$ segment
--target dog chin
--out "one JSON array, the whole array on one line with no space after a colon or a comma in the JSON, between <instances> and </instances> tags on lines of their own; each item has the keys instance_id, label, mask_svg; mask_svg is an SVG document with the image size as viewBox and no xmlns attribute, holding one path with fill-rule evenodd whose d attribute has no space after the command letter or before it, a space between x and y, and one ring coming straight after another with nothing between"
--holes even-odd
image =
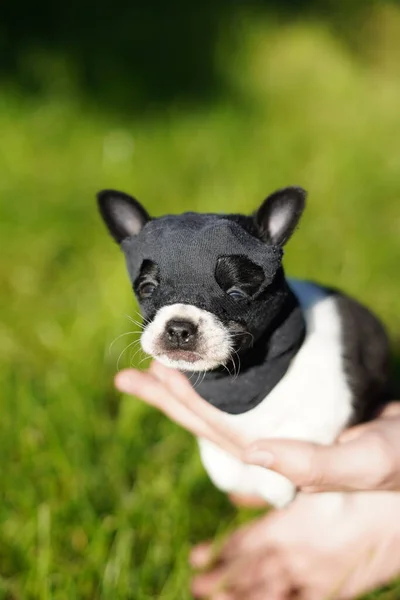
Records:
<instances>
[{"instance_id":1,"label":"dog chin","mask_svg":"<svg viewBox=\"0 0 400 600\"><path fill-rule=\"evenodd\" d=\"M213 360L208 360L204 358L190 356L190 352L186 360L183 356L172 355L170 354L160 354L153 357L160 363L168 367L177 369L181 371L192 372L207 371L212 370L221 365L221 362ZM184 352L178 354L183 354Z\"/></svg>"}]
</instances>

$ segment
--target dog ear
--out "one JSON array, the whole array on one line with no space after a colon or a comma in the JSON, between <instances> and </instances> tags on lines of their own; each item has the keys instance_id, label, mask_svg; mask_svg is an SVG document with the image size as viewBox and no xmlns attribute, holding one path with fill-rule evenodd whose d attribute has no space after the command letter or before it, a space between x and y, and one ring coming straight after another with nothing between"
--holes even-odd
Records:
<instances>
[{"instance_id":1,"label":"dog ear","mask_svg":"<svg viewBox=\"0 0 400 600\"><path fill-rule=\"evenodd\" d=\"M260 235L263 241L277 245L283 246L288 240L293 233L299 221L305 207L305 203L307 194L305 190L300 187L288 187L277 191L266 198L261 206L255 214L255 221Z\"/></svg>"},{"instance_id":2,"label":"dog ear","mask_svg":"<svg viewBox=\"0 0 400 600\"><path fill-rule=\"evenodd\" d=\"M125 193L113 190L102 190L97 195L98 205L101 215L107 226L111 234L118 243L121 243L125 238L137 235L146 223L150 220L150 216L137 200Z\"/></svg>"}]
</instances>

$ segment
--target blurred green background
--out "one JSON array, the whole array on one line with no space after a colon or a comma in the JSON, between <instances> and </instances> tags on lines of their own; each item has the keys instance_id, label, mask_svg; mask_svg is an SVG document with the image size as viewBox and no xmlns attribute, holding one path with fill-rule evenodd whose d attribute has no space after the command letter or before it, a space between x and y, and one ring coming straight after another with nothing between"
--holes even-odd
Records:
<instances>
[{"instance_id":1,"label":"blurred green background","mask_svg":"<svg viewBox=\"0 0 400 600\"><path fill-rule=\"evenodd\" d=\"M94 194L103 187L114 187L133 193L155 215L186 210L251 212L273 189L294 183L309 190L309 204L299 230L286 249L288 273L341 287L374 308L387 324L395 343L400 329L399 292L400 224L400 3L359 1L201 2L142 3L120 0L111 3L39 0L30 4L3 2L0 20L0 310L1 411L0 428L0 599L55 599L189 599L187 553L192 543L225 531L250 515L234 510L208 480L201 467L193 438L135 399L118 396L111 383L117 368L143 360L127 345L137 340L137 329L126 316L138 318L122 258L97 215ZM398 587L372 597L400 598Z\"/></svg>"}]
</instances>

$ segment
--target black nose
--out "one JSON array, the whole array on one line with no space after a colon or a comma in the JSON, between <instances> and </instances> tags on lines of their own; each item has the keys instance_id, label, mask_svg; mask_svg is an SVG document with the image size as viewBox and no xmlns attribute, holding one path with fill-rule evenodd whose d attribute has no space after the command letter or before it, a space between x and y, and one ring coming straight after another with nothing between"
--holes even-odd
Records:
<instances>
[{"instance_id":1,"label":"black nose","mask_svg":"<svg viewBox=\"0 0 400 600\"><path fill-rule=\"evenodd\" d=\"M178 349L193 350L196 342L197 326L190 321L182 320L171 320L167 322L164 337L167 347L173 349Z\"/></svg>"}]
</instances>

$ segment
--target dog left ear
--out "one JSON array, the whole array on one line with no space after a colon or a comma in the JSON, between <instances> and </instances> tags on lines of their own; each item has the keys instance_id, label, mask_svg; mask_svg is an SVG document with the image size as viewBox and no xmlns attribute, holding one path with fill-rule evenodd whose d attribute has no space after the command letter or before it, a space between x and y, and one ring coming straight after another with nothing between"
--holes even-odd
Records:
<instances>
[{"instance_id":1,"label":"dog left ear","mask_svg":"<svg viewBox=\"0 0 400 600\"><path fill-rule=\"evenodd\" d=\"M288 187L277 191L266 198L261 206L255 214L255 221L260 235L263 241L277 245L283 246L289 239L297 226L304 209L307 193L302 187Z\"/></svg>"}]
</instances>

